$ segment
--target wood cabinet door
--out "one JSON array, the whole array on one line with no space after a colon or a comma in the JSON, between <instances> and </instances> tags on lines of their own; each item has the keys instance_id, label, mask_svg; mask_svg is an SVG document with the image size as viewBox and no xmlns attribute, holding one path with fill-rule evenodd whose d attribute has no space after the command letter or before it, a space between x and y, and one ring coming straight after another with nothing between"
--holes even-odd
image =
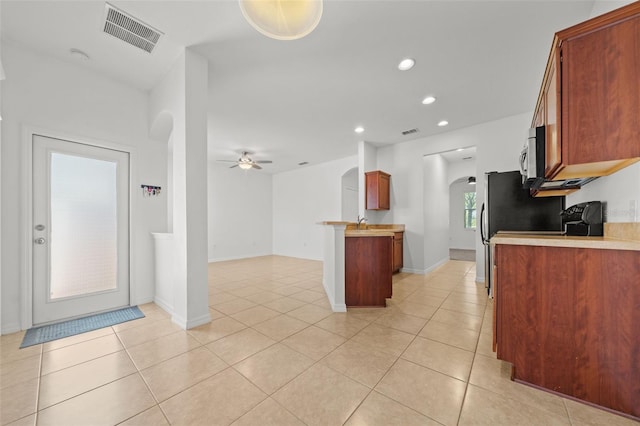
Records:
<instances>
[{"instance_id":1,"label":"wood cabinet door","mask_svg":"<svg viewBox=\"0 0 640 426\"><path fill-rule=\"evenodd\" d=\"M545 86L543 102L544 107L543 109L545 129L545 177L552 178L555 174L562 164L562 148L560 138L560 125L561 121L559 115L560 110L559 103L561 99L559 91L559 86L558 82L561 71L558 52L556 52L552 57L547 81L545 82Z\"/></svg>"},{"instance_id":2,"label":"wood cabinet door","mask_svg":"<svg viewBox=\"0 0 640 426\"><path fill-rule=\"evenodd\" d=\"M390 176L387 174L382 174L382 172L379 176L379 195L378 193L379 200L379 204L378 209L390 209Z\"/></svg>"},{"instance_id":3,"label":"wood cabinet door","mask_svg":"<svg viewBox=\"0 0 640 426\"><path fill-rule=\"evenodd\" d=\"M640 52L640 13L612 25L571 38L562 43L562 120L563 161L567 164L580 164L640 157Z\"/></svg>"},{"instance_id":4,"label":"wood cabinet door","mask_svg":"<svg viewBox=\"0 0 640 426\"><path fill-rule=\"evenodd\" d=\"M366 189L365 198L365 205L367 210L388 210L390 207L390 175L380 171L365 172L365 185Z\"/></svg>"},{"instance_id":5,"label":"wood cabinet door","mask_svg":"<svg viewBox=\"0 0 640 426\"><path fill-rule=\"evenodd\" d=\"M394 238L393 255L393 271L399 271L403 266L403 238L402 233L396 233Z\"/></svg>"},{"instance_id":6,"label":"wood cabinet door","mask_svg":"<svg viewBox=\"0 0 640 426\"><path fill-rule=\"evenodd\" d=\"M640 417L640 342L637 337L637 330L640 325L640 288L636 278L640 276L640 253L632 251L574 248L497 245L495 260L499 277L499 285L495 293L498 358L513 363L515 379Z\"/></svg>"},{"instance_id":7,"label":"wood cabinet door","mask_svg":"<svg viewBox=\"0 0 640 426\"><path fill-rule=\"evenodd\" d=\"M347 306L373 307L377 306L382 307L386 306L386 298L392 294L392 273L391 264L393 244L391 235L387 237L345 237L345 302Z\"/></svg>"}]
</instances>

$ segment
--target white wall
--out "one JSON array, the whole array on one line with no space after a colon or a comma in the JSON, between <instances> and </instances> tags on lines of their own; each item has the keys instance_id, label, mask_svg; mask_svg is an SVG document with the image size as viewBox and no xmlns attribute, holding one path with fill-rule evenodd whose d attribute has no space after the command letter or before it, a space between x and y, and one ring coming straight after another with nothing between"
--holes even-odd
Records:
<instances>
[{"instance_id":1,"label":"white wall","mask_svg":"<svg viewBox=\"0 0 640 426\"><path fill-rule=\"evenodd\" d=\"M467 192L476 192L476 185L470 185L464 177L463 180L451 183L449 187L449 248L471 250L475 250L476 228L465 228L464 223L464 194ZM478 224L479 222L480 210L477 204L476 215ZM449 169L454 165L450 164Z\"/></svg>"},{"instance_id":2,"label":"white wall","mask_svg":"<svg viewBox=\"0 0 640 426\"><path fill-rule=\"evenodd\" d=\"M450 196L449 211L449 247L453 248L475 250L475 246L476 230L465 229L463 219L463 197L462 193L476 190L475 186L467 184L467 177L476 176L476 164L475 159L452 162L449 163L447 181L449 185ZM478 215L479 220L479 208L482 201L477 199ZM453 183L457 180L463 178L465 179L459 183Z\"/></svg>"},{"instance_id":3,"label":"white wall","mask_svg":"<svg viewBox=\"0 0 640 426\"><path fill-rule=\"evenodd\" d=\"M471 160L465 160L461 161L449 162L448 169L447 183L450 185L455 181L463 177L467 178L472 176L476 177L476 165L475 158Z\"/></svg>"},{"instance_id":4,"label":"white wall","mask_svg":"<svg viewBox=\"0 0 640 426\"><path fill-rule=\"evenodd\" d=\"M208 217L208 253L209 261L217 261L258 256L271 255L273 247L273 204L272 175L256 170L242 170L236 167L232 169L227 165L221 165L210 161L208 179Z\"/></svg>"},{"instance_id":5,"label":"white wall","mask_svg":"<svg viewBox=\"0 0 640 426\"><path fill-rule=\"evenodd\" d=\"M570 206L577 203L587 201L604 201L605 222L640 222L640 162L619 171L609 176L601 177L594 181L586 185L581 189L573 194L567 196L566 205Z\"/></svg>"},{"instance_id":6,"label":"white wall","mask_svg":"<svg viewBox=\"0 0 640 426\"><path fill-rule=\"evenodd\" d=\"M323 259L324 236L323 227L317 223L324 221L339 221L341 217L341 183L343 174L350 169L358 165L358 157L354 156L334 161L306 167L291 171L275 174L273 178L273 254L318 260Z\"/></svg>"},{"instance_id":7,"label":"white wall","mask_svg":"<svg viewBox=\"0 0 640 426\"><path fill-rule=\"evenodd\" d=\"M433 269L449 259L449 187L447 180L448 172L448 163L439 153L423 157L424 183L424 257L424 273ZM402 270L408 270L405 266ZM413 270L411 272L423 272Z\"/></svg>"},{"instance_id":8,"label":"white wall","mask_svg":"<svg viewBox=\"0 0 640 426\"><path fill-rule=\"evenodd\" d=\"M172 238L174 247L173 278L173 296L171 311L172 321L184 329L191 328L209 322L207 273L208 219L207 211L208 205L207 135L208 63L205 58L186 48L177 59L163 79L152 90L149 97L150 127L155 135L158 128L171 129L171 152Z\"/></svg>"},{"instance_id":9,"label":"white wall","mask_svg":"<svg viewBox=\"0 0 640 426\"><path fill-rule=\"evenodd\" d=\"M359 177L358 168L353 168L343 175L342 180L342 220L352 222L356 221L359 214L359 200L360 196L359 185Z\"/></svg>"},{"instance_id":10,"label":"white wall","mask_svg":"<svg viewBox=\"0 0 640 426\"><path fill-rule=\"evenodd\" d=\"M134 287L136 303L153 300L154 285L152 231L164 231L166 227L166 203L162 196L154 198L142 198L140 184L166 186L166 147L150 140L148 135L147 94L70 63L51 58L3 40L2 57L7 77L2 84L2 271L2 334L20 329L25 319L19 315L23 301L22 284L27 280L23 269L26 235L31 235L30 230L25 229L25 219L30 212L23 211L22 166L23 145L30 143L23 139L24 126L32 126L40 129L133 147L132 164L134 173L131 177L133 222L131 226L133 234L132 249L131 282Z\"/></svg>"},{"instance_id":11,"label":"white wall","mask_svg":"<svg viewBox=\"0 0 640 426\"><path fill-rule=\"evenodd\" d=\"M359 186L360 190L359 211L359 216L367 218L367 223L374 224L391 223L392 215L392 211L388 210L366 210L365 200L366 184L365 172L381 170L377 164L377 156L378 148L370 143L366 142L359 142ZM393 199L394 195L393 186L393 177L390 178L390 202L393 207Z\"/></svg>"},{"instance_id":12,"label":"white wall","mask_svg":"<svg viewBox=\"0 0 640 426\"><path fill-rule=\"evenodd\" d=\"M405 241L405 269L415 271L427 271L435 265L425 264L424 241L438 229L423 220L426 201L422 202L428 187L423 178L423 156L455 149L476 146L476 176L478 183L476 190L478 200L484 200L484 173L488 171L509 171L518 169L518 157L527 135L532 113L525 113L478 125L400 144L378 148L377 166L392 175L394 196L391 211L393 223L402 223L406 224ZM481 280L484 275L484 256L482 243L476 234L477 275Z\"/></svg>"}]
</instances>

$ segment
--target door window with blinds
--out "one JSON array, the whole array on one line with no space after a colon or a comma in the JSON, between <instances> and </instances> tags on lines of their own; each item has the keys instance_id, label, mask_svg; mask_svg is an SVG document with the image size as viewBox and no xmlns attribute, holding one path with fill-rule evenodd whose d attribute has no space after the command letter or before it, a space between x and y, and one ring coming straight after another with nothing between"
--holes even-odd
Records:
<instances>
[{"instance_id":1,"label":"door window with blinds","mask_svg":"<svg viewBox=\"0 0 640 426\"><path fill-rule=\"evenodd\" d=\"M33 281L33 324L40 324L123 307L129 305L129 154L123 151L37 135L33 135L33 218L33 255L32 259Z\"/></svg>"}]
</instances>

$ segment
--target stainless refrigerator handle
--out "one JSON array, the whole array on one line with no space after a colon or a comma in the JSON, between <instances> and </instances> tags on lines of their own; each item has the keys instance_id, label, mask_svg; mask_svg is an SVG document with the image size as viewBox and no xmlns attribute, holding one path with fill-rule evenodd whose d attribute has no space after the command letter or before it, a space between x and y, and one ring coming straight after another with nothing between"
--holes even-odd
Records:
<instances>
[{"instance_id":1,"label":"stainless refrigerator handle","mask_svg":"<svg viewBox=\"0 0 640 426\"><path fill-rule=\"evenodd\" d=\"M485 203L483 203L481 207L480 221L480 225L481 239L483 244L489 243L488 242L485 237L484 226Z\"/></svg>"}]
</instances>

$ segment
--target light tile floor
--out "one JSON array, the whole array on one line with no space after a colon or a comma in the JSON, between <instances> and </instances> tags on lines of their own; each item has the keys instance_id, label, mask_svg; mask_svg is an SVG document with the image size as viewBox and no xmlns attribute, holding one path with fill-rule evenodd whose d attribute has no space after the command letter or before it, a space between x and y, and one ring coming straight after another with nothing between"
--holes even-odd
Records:
<instances>
[{"instance_id":1,"label":"light tile floor","mask_svg":"<svg viewBox=\"0 0 640 426\"><path fill-rule=\"evenodd\" d=\"M351 309L346 313L331 313L322 285L321 262L274 256L215 263L209 266L210 308L213 322L185 332L172 324L166 313L152 304L141 306L146 318L18 351L23 332L0 337L1 424L22 425L260 425L542 425L638 425L635 421L509 381L510 365L498 360L491 350L492 302L487 300L484 287L475 283L475 263L453 260L426 276L402 273L394 275L394 295L385 309Z\"/></svg>"}]
</instances>

